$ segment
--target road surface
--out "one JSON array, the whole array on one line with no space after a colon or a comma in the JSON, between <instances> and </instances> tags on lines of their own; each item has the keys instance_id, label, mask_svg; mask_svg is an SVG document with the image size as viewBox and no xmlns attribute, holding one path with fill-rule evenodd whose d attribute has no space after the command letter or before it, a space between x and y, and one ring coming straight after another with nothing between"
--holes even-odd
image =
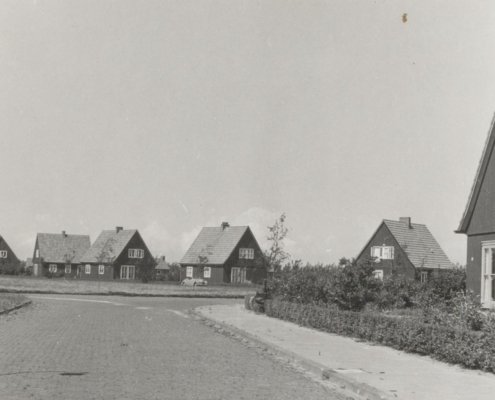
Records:
<instances>
[{"instance_id":1,"label":"road surface","mask_svg":"<svg viewBox=\"0 0 495 400\"><path fill-rule=\"evenodd\" d=\"M330 394L326 389L279 362L247 347L233 339L219 334L187 314L187 310L202 305L234 302L234 300L203 299L154 298L42 295L32 295L33 304L12 314L0 316L0 399L51 399L55 400L126 399L140 400L153 399L209 399L271 399L330 399Z\"/></svg>"}]
</instances>

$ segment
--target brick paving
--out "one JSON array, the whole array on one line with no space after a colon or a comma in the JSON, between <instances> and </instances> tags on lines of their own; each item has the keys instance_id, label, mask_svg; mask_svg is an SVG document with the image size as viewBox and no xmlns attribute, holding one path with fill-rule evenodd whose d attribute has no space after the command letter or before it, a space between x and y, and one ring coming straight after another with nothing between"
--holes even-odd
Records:
<instances>
[{"instance_id":1,"label":"brick paving","mask_svg":"<svg viewBox=\"0 0 495 400\"><path fill-rule=\"evenodd\" d=\"M33 296L33 305L0 318L0 399L123 399L301 399L329 399L329 391L285 366L224 336L217 334L194 319L185 317L182 311L196 306L227 301L209 300L120 298L116 297L85 297L66 296L64 300L54 300L65 296Z\"/></svg>"}]
</instances>

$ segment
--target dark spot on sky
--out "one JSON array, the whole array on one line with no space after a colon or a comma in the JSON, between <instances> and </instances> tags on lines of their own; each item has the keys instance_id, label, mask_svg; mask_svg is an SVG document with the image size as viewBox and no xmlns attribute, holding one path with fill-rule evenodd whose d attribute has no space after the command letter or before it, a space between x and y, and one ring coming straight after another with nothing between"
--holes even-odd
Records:
<instances>
[{"instance_id":1,"label":"dark spot on sky","mask_svg":"<svg viewBox=\"0 0 495 400\"><path fill-rule=\"evenodd\" d=\"M402 22L405 23L407 22L408 14L406 13L405 12L402 16Z\"/></svg>"}]
</instances>

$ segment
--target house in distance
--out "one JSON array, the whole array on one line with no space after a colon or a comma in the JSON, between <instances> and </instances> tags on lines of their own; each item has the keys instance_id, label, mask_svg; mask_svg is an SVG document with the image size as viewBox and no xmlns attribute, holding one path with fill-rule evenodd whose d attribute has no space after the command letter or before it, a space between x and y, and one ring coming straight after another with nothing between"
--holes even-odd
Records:
<instances>
[{"instance_id":1,"label":"house in distance","mask_svg":"<svg viewBox=\"0 0 495 400\"><path fill-rule=\"evenodd\" d=\"M450 269L454 267L427 227L422 224L412 223L410 217L402 217L399 221L389 220L383 220L357 258L358 264L370 258L375 260L374 273L376 277L381 278L395 274L407 277L411 279L418 279L425 283L431 275L436 276L443 270Z\"/></svg>"},{"instance_id":2,"label":"house in distance","mask_svg":"<svg viewBox=\"0 0 495 400\"><path fill-rule=\"evenodd\" d=\"M149 279L152 277L154 268L156 263L153 257L137 229L126 230L121 227L117 227L113 230L106 230L102 231L91 247L82 255L78 275L82 279L107 280L120 279L124 280L145 279Z\"/></svg>"},{"instance_id":3,"label":"house in distance","mask_svg":"<svg viewBox=\"0 0 495 400\"><path fill-rule=\"evenodd\" d=\"M495 308L495 159L494 155L495 141L495 116L492 122L474 181L462 219L456 232L467 235L467 259L466 268L467 280L466 284L468 289L480 296L483 306L487 308Z\"/></svg>"},{"instance_id":4,"label":"house in distance","mask_svg":"<svg viewBox=\"0 0 495 400\"><path fill-rule=\"evenodd\" d=\"M230 283L235 284L250 283L260 283L266 276L266 269L263 254L249 226L230 226L227 222L223 222L220 227L204 227L180 261L180 279L191 278L203 278L210 284Z\"/></svg>"},{"instance_id":5,"label":"house in distance","mask_svg":"<svg viewBox=\"0 0 495 400\"><path fill-rule=\"evenodd\" d=\"M55 276L62 275L69 277L75 277L77 273L77 267L80 261L80 257L90 248L90 235L67 234L65 230L60 233L38 233L36 239L34 251L32 260L33 264L33 276L45 276L51 274Z\"/></svg>"},{"instance_id":6,"label":"house in distance","mask_svg":"<svg viewBox=\"0 0 495 400\"><path fill-rule=\"evenodd\" d=\"M20 261L10 247L4 238L0 235L0 271L3 273L12 273L17 270L20 266Z\"/></svg>"}]
</instances>

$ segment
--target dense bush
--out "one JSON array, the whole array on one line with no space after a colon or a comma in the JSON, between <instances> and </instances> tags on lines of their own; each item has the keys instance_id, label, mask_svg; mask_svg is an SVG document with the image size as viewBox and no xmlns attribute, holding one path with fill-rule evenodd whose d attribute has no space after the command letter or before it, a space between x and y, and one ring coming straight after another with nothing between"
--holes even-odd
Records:
<instances>
[{"instance_id":1,"label":"dense bush","mask_svg":"<svg viewBox=\"0 0 495 400\"><path fill-rule=\"evenodd\" d=\"M374 301L380 290L381 282L373 277L373 266L368 263L358 265L353 262L345 266L321 266L285 269L272 278L268 283L271 294L284 300L302 304L335 305L342 309L349 310L361 310L369 302Z\"/></svg>"},{"instance_id":2,"label":"dense bush","mask_svg":"<svg viewBox=\"0 0 495 400\"><path fill-rule=\"evenodd\" d=\"M265 306L265 311L267 315L290 321L302 325L337 334L363 339L413 353L426 354L443 361L462 365L466 367L495 372L495 324L490 316L486 317L487 321L483 330L478 332L466 329L436 324L427 324L412 318L392 316L381 313L343 311L333 307L321 307L309 304L299 304L276 300L268 300Z\"/></svg>"}]
</instances>

